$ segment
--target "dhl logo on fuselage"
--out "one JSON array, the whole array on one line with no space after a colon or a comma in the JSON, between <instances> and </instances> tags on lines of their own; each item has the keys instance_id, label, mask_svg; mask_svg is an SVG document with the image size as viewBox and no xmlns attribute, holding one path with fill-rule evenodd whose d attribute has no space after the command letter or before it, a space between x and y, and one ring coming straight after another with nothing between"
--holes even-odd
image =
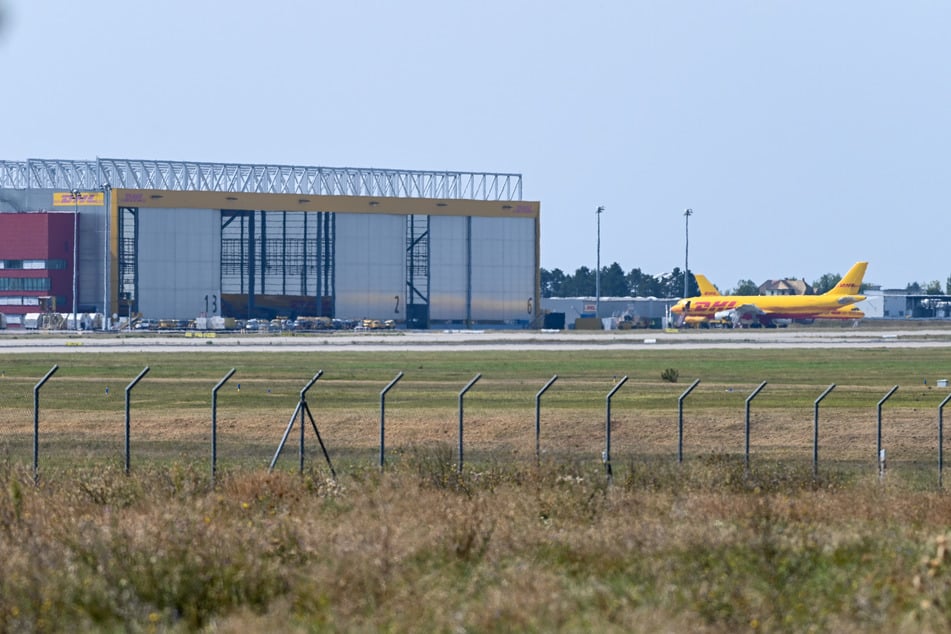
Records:
<instances>
[{"instance_id":1,"label":"dhl logo on fuselage","mask_svg":"<svg viewBox=\"0 0 951 634\"><path fill-rule=\"evenodd\" d=\"M735 308L737 304L736 300L713 301L708 301L698 300L690 303L688 311L689 313L706 312L715 313L724 310Z\"/></svg>"}]
</instances>

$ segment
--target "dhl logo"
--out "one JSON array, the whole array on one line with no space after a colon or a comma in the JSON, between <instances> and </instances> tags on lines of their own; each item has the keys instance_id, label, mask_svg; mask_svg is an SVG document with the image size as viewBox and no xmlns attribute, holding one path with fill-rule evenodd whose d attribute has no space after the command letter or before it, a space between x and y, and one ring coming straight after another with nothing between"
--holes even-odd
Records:
<instances>
[{"instance_id":1,"label":"dhl logo","mask_svg":"<svg viewBox=\"0 0 951 634\"><path fill-rule=\"evenodd\" d=\"M104 192L78 192L76 196L71 192L54 192L53 197L53 206L104 206Z\"/></svg>"},{"instance_id":2,"label":"dhl logo","mask_svg":"<svg viewBox=\"0 0 951 634\"><path fill-rule=\"evenodd\" d=\"M718 312L724 310L735 308L738 303L734 300L712 301L707 301L699 300L691 303L689 310L691 312Z\"/></svg>"},{"instance_id":3,"label":"dhl logo","mask_svg":"<svg viewBox=\"0 0 951 634\"><path fill-rule=\"evenodd\" d=\"M860 284L846 282L842 282L836 286L836 288L845 289L860 289Z\"/></svg>"}]
</instances>

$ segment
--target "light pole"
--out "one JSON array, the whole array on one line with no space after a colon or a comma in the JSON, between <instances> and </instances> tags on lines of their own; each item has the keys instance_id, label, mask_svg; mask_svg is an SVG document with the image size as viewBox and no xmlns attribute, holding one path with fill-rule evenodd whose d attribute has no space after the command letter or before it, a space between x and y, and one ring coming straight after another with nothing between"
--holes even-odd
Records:
<instances>
[{"instance_id":1,"label":"light pole","mask_svg":"<svg viewBox=\"0 0 951 634\"><path fill-rule=\"evenodd\" d=\"M599 206L596 211L597 223L597 248L596 271L596 317L600 320L600 268L600 216L604 210L604 206Z\"/></svg>"},{"instance_id":2,"label":"light pole","mask_svg":"<svg viewBox=\"0 0 951 634\"><path fill-rule=\"evenodd\" d=\"M78 275L78 248L77 244L78 232L78 205L80 193L79 189L74 189L71 191L74 201L73 251L72 274L73 272L72 288L72 300L73 326L78 332L77 313Z\"/></svg>"},{"instance_id":3,"label":"light pole","mask_svg":"<svg viewBox=\"0 0 951 634\"><path fill-rule=\"evenodd\" d=\"M109 269L110 265L109 256L109 247L110 239L109 232L111 201L111 185L108 183L104 183L100 186L104 194L103 219L103 257L102 261L103 271L103 276L102 323L102 331L108 330L108 325L110 313L109 308Z\"/></svg>"},{"instance_id":4,"label":"light pole","mask_svg":"<svg viewBox=\"0 0 951 634\"><path fill-rule=\"evenodd\" d=\"M688 298L689 267L688 266L689 242L689 217L694 213L690 207L684 210L685 224L685 257L684 280L684 291L683 298Z\"/></svg>"}]
</instances>

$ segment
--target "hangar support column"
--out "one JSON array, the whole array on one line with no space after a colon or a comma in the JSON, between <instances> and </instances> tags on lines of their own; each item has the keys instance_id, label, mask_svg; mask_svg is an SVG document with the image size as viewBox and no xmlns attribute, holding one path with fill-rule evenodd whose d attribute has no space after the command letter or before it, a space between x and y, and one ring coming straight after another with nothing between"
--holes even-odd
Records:
<instances>
[{"instance_id":1,"label":"hangar support column","mask_svg":"<svg viewBox=\"0 0 951 634\"><path fill-rule=\"evenodd\" d=\"M407 267L406 282L407 286L406 297L406 328L423 329L429 328L430 266L430 219L428 215L409 215L407 219Z\"/></svg>"}]
</instances>

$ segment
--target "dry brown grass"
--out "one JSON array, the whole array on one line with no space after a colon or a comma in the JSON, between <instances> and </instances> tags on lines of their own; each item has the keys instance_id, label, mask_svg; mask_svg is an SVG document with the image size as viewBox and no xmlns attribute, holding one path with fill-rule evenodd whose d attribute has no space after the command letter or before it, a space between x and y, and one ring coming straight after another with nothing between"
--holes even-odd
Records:
<instances>
[{"instance_id":1,"label":"dry brown grass","mask_svg":"<svg viewBox=\"0 0 951 634\"><path fill-rule=\"evenodd\" d=\"M78 411L64 407L41 409L41 461L57 462L78 449L87 458L111 459L124 451L124 418L120 400L111 411ZM207 456L211 437L210 409L193 407L152 407L136 403L131 412L131 449L134 462L149 462L168 454L168 447L177 447L180 455ZM266 464L271 458L289 422L296 402L285 397L264 408L240 409L240 402L219 400L217 426L219 454L224 462L233 458L243 464ZM534 409L530 406L510 412L472 402L465 407L463 437L466 453L514 463L534 461L535 443ZM636 411L629 406L615 404L612 410L612 457L616 460L677 459L677 414L675 409ZM811 407L752 408L750 434L751 459L811 462L813 446L813 412ZM542 409L540 443L542 455L597 463L605 445L605 413L603 403L588 408L566 407ZM839 407L820 411L820 464L833 468L838 464L866 463L874 471L877 426L875 409ZM437 408L397 404L388 404L386 420L386 451L398 455L420 445L441 444L457 446L459 435L458 410L453 405ZM311 410L325 443L333 454L363 456L365 460L376 460L380 440L379 406L334 407L312 404ZM888 409L883 416L883 440L890 466L913 464L925 469L937 463L937 437L933 411L908 407ZM745 444L745 417L741 406L728 408L687 408L684 418L684 453L687 461L709 454L743 455ZM32 411L3 409L0 430L0 447L13 462L29 461L33 434ZM296 453L299 441L298 417L284 451ZM308 419L305 428L305 442L313 452L318 447Z\"/></svg>"},{"instance_id":2,"label":"dry brown grass","mask_svg":"<svg viewBox=\"0 0 951 634\"><path fill-rule=\"evenodd\" d=\"M936 539L946 532L951 503L946 496L863 481L844 486L830 481L816 488L808 480L772 467L758 477L744 477L735 462L710 458L652 475L635 470L608 487L598 470L541 468L488 470L457 477L446 451L436 448L408 456L384 477L375 470L350 472L335 483L310 470L303 478L286 473L242 472L224 476L215 491L207 487L206 474L180 465L144 470L127 479L116 469L91 468L32 488L26 471L6 468L0 476L0 630L39 630L304 631L790 631L940 631L949 624L946 599L951 595L951 571Z\"/></svg>"}]
</instances>

